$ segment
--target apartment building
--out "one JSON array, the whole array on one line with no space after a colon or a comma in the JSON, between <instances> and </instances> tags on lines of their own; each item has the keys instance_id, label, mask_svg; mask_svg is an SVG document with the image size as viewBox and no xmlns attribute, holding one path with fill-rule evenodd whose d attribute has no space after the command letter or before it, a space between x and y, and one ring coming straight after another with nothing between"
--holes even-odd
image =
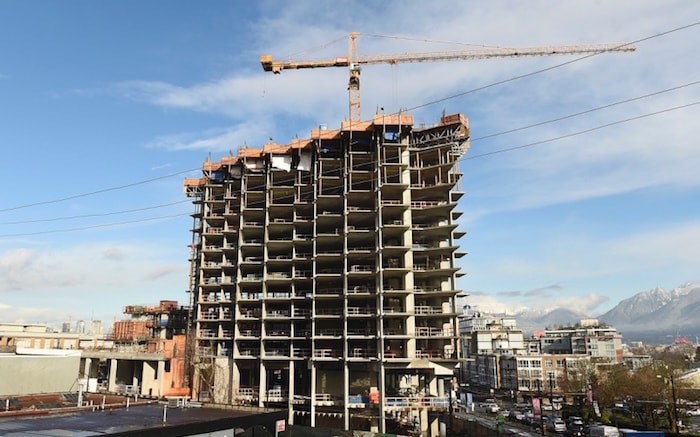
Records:
<instances>
[{"instance_id":1,"label":"apartment building","mask_svg":"<svg viewBox=\"0 0 700 437\"><path fill-rule=\"evenodd\" d=\"M464 360L461 369L462 382L477 386L499 389L505 386L504 377L503 358L526 354L523 331L517 327L515 316L492 314L483 314L465 307L465 311L461 317L459 322Z\"/></svg>"},{"instance_id":2,"label":"apartment building","mask_svg":"<svg viewBox=\"0 0 700 437\"><path fill-rule=\"evenodd\" d=\"M376 115L371 122L342 123L340 130L314 129L310 138L286 145L268 144L260 149L245 148L216 162L205 162L202 178L185 180L184 189L194 204L191 277L195 348L193 390L196 399L220 403L288 407L290 423L390 432L405 426L419 427L424 435L436 432L448 406L452 376L460 357L456 302L459 253L456 206L461 195L459 159L468 149L469 127L463 114L444 116L431 127L415 127L411 115Z\"/></svg>"},{"instance_id":3,"label":"apartment building","mask_svg":"<svg viewBox=\"0 0 700 437\"><path fill-rule=\"evenodd\" d=\"M624 352L621 334L613 327L601 324L596 319L584 319L577 326L546 330L537 337L540 353L553 354L564 354L585 355L605 361L611 362L622 363Z\"/></svg>"}]
</instances>

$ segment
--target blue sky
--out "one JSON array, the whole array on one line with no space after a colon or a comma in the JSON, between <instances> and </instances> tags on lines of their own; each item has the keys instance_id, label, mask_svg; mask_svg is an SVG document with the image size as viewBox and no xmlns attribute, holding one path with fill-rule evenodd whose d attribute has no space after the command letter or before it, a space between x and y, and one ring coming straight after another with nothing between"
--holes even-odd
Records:
<instances>
[{"instance_id":1,"label":"blue sky","mask_svg":"<svg viewBox=\"0 0 700 437\"><path fill-rule=\"evenodd\" d=\"M462 2L341 1L335 2L116 1L0 2L0 141L5 188L0 205L0 321L52 322L94 318L110 324L127 304L154 303L161 299L186 300L191 207L182 193L182 178L192 176L210 154L215 160L243 145L260 146L270 138L283 144L323 123L336 128L347 113L347 71L341 68L283 72L279 77L261 71L258 55L314 59L341 56L348 52L344 36L351 31L362 32L357 46L361 55L459 49L469 46L532 46L635 41L696 22L700 17L700 3L680 1ZM460 260L466 275L459 284L481 308L508 310L562 306L596 315L635 293L658 286L668 288L699 280L700 238L700 104L505 153L478 157L492 151L542 141L700 101L698 84L700 26L695 26L637 43L637 52L599 55L526 78L430 104L485 85L576 59L572 56L448 62L366 67L362 74L363 117L369 118L380 106L389 111L411 107L417 124L435 122L443 111L467 114L474 139L683 85L681 89L534 128L474 141L463 169L462 228L469 233L460 242L469 255Z\"/></svg>"}]
</instances>

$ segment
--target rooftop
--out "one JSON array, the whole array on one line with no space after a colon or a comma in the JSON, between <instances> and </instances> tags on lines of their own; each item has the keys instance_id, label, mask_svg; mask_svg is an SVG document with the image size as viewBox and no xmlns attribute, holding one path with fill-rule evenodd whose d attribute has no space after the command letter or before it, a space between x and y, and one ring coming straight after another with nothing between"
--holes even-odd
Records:
<instances>
[{"instance_id":1,"label":"rooftop","mask_svg":"<svg viewBox=\"0 0 700 437\"><path fill-rule=\"evenodd\" d=\"M161 404L132 406L128 409L122 407L102 410L96 405L96 412L91 409L72 413L56 413L54 409L40 416L22 417L3 417L0 412L0 435L9 437L32 436L40 436L55 437L68 435L82 437L102 435L139 436L155 436L190 435L236 428L246 428L256 425L268 425L268 429L277 420L285 419L287 413L283 410L196 408L167 408L166 421L163 421L165 405Z\"/></svg>"}]
</instances>

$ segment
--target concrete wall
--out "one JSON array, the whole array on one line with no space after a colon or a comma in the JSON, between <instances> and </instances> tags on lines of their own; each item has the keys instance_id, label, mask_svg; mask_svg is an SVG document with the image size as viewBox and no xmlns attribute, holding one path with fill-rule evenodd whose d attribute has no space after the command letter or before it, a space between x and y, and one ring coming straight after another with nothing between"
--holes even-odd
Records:
<instances>
[{"instance_id":1,"label":"concrete wall","mask_svg":"<svg viewBox=\"0 0 700 437\"><path fill-rule=\"evenodd\" d=\"M0 396L6 396L73 391L78 389L77 381L79 374L80 356L44 356L0 355Z\"/></svg>"}]
</instances>

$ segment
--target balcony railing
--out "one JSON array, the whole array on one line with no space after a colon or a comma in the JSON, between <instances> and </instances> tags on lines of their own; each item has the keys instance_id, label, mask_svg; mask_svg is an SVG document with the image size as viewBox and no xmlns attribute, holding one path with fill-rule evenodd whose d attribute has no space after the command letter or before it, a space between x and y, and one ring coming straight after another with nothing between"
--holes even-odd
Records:
<instances>
[{"instance_id":1,"label":"balcony railing","mask_svg":"<svg viewBox=\"0 0 700 437\"><path fill-rule=\"evenodd\" d=\"M448 204L448 202L444 201L412 201L411 204L411 208L416 209L421 209L440 206Z\"/></svg>"},{"instance_id":2,"label":"balcony railing","mask_svg":"<svg viewBox=\"0 0 700 437\"><path fill-rule=\"evenodd\" d=\"M449 398L445 397L386 397L384 400L384 405L388 408L420 408L447 409L449 406Z\"/></svg>"},{"instance_id":3,"label":"balcony railing","mask_svg":"<svg viewBox=\"0 0 700 437\"><path fill-rule=\"evenodd\" d=\"M320 329L317 335L320 336L326 336L333 337L342 336L343 334L343 330L341 329Z\"/></svg>"},{"instance_id":4,"label":"balcony railing","mask_svg":"<svg viewBox=\"0 0 700 437\"><path fill-rule=\"evenodd\" d=\"M301 358L310 357L311 353L311 349L309 348L299 348L293 347L292 350L292 356L295 357Z\"/></svg>"},{"instance_id":5,"label":"balcony railing","mask_svg":"<svg viewBox=\"0 0 700 437\"><path fill-rule=\"evenodd\" d=\"M373 329L368 328L356 329L349 328L347 334L353 336L371 336L376 334L375 330Z\"/></svg>"},{"instance_id":6,"label":"balcony railing","mask_svg":"<svg viewBox=\"0 0 700 437\"><path fill-rule=\"evenodd\" d=\"M415 314L418 315L426 315L443 314L442 307L422 306L416 306L415 309Z\"/></svg>"},{"instance_id":7,"label":"balcony railing","mask_svg":"<svg viewBox=\"0 0 700 437\"><path fill-rule=\"evenodd\" d=\"M262 331L258 330L247 329L243 329L238 332L240 332L240 336L247 337L260 337Z\"/></svg>"},{"instance_id":8,"label":"balcony railing","mask_svg":"<svg viewBox=\"0 0 700 437\"><path fill-rule=\"evenodd\" d=\"M347 314L350 315L372 315L376 314L376 308L368 307L348 307L347 310Z\"/></svg>"},{"instance_id":9,"label":"balcony railing","mask_svg":"<svg viewBox=\"0 0 700 437\"><path fill-rule=\"evenodd\" d=\"M377 350L375 349L355 348L351 348L349 352L349 358L373 358L377 357Z\"/></svg>"},{"instance_id":10,"label":"balcony railing","mask_svg":"<svg viewBox=\"0 0 700 437\"><path fill-rule=\"evenodd\" d=\"M453 336L453 329L444 329L429 327L416 327L416 337L432 337L449 336Z\"/></svg>"},{"instance_id":11,"label":"balcony railing","mask_svg":"<svg viewBox=\"0 0 700 437\"><path fill-rule=\"evenodd\" d=\"M286 390L278 389L271 389L267 391L265 400L268 402L282 402L287 401L288 397Z\"/></svg>"},{"instance_id":12,"label":"balcony railing","mask_svg":"<svg viewBox=\"0 0 700 437\"><path fill-rule=\"evenodd\" d=\"M290 311L288 310L267 310L266 315L267 317L271 317L274 318L278 317L282 318L291 316L290 315Z\"/></svg>"},{"instance_id":13,"label":"balcony railing","mask_svg":"<svg viewBox=\"0 0 700 437\"><path fill-rule=\"evenodd\" d=\"M258 398L259 388L240 387L234 394L233 396L235 399L252 400Z\"/></svg>"},{"instance_id":14,"label":"balcony railing","mask_svg":"<svg viewBox=\"0 0 700 437\"><path fill-rule=\"evenodd\" d=\"M316 311L316 315L340 316L342 313L342 308L317 308Z\"/></svg>"},{"instance_id":15,"label":"balcony railing","mask_svg":"<svg viewBox=\"0 0 700 437\"><path fill-rule=\"evenodd\" d=\"M342 356L342 350L332 349L315 349L314 352L314 357L319 358L341 358Z\"/></svg>"}]
</instances>

